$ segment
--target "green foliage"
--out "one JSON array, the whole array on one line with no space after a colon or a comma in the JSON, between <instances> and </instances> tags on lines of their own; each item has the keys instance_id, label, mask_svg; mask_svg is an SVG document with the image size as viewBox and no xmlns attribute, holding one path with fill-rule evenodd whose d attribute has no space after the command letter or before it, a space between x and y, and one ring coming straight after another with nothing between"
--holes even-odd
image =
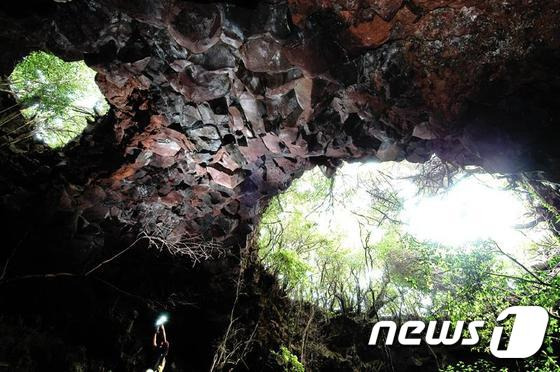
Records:
<instances>
[{"instance_id":1,"label":"green foliage","mask_svg":"<svg viewBox=\"0 0 560 372\"><path fill-rule=\"evenodd\" d=\"M289 349L282 345L280 348L279 352L273 352L285 372L304 372L305 370L303 365L295 355L291 353Z\"/></svg>"},{"instance_id":2,"label":"green foliage","mask_svg":"<svg viewBox=\"0 0 560 372\"><path fill-rule=\"evenodd\" d=\"M385 268L385 273L391 277L391 282L396 285L413 289L424 292L427 292L430 288L434 273L435 268L440 258L437 250L433 244L417 242L411 235L402 233L397 229L392 229L386 233L381 241L370 248L374 250L377 262Z\"/></svg>"},{"instance_id":3,"label":"green foliage","mask_svg":"<svg viewBox=\"0 0 560 372\"><path fill-rule=\"evenodd\" d=\"M482 359L474 362L475 363L470 363L458 362L457 364L453 365L446 366L445 368L439 371L446 372L477 372L481 371L490 372L507 372L507 368L499 368L495 367L492 363L486 360Z\"/></svg>"},{"instance_id":4,"label":"green foliage","mask_svg":"<svg viewBox=\"0 0 560 372\"><path fill-rule=\"evenodd\" d=\"M93 108L97 105L96 110L101 114L109 108L94 81L95 73L82 62L65 62L53 55L43 52L34 52L22 60L15 68L9 79L11 87L22 106L24 116L35 123L35 135L51 147L57 147L62 146L81 133L87 124L86 119L94 115Z\"/></svg>"},{"instance_id":5,"label":"green foliage","mask_svg":"<svg viewBox=\"0 0 560 372\"><path fill-rule=\"evenodd\" d=\"M560 371L559 359L555 352L553 347L549 345L549 346L536 357L526 360L524 364L526 371L545 372L556 372ZM550 341L550 336L545 339ZM558 332L555 333L558 334Z\"/></svg>"},{"instance_id":6,"label":"green foliage","mask_svg":"<svg viewBox=\"0 0 560 372\"><path fill-rule=\"evenodd\" d=\"M284 249L279 249L270 254L270 260L275 272L279 275L280 279L284 284L284 288L290 290L305 285L307 274L311 269L309 265L302 259L298 255L295 251Z\"/></svg>"},{"instance_id":7,"label":"green foliage","mask_svg":"<svg viewBox=\"0 0 560 372\"><path fill-rule=\"evenodd\" d=\"M510 369L503 367L498 367L488 360L481 359L471 363L466 363L461 361L455 364L446 366L446 367L439 370L442 372L477 372L481 371L490 372L508 372ZM537 372L556 372L560 371L560 366L557 362L558 358L554 356L549 355L544 351L545 357L534 358L522 361L523 370Z\"/></svg>"},{"instance_id":8,"label":"green foliage","mask_svg":"<svg viewBox=\"0 0 560 372\"><path fill-rule=\"evenodd\" d=\"M366 182L363 187L375 193L371 212L360 215L370 224L364 227L365 232L382 229L382 238L370 239L371 235L363 234L361 249L349 248L340 231L321 225L331 217L325 210L325 206L337 203L337 195L332 195L332 182L316 172L308 172L286 192L272 200L261 221L259 240L260 256L264 265L277 274L286 290L294 299L312 302L330 313L342 312L366 315L371 318L389 317L404 319L485 321L485 327L478 330L482 341L474 348L481 352L487 351L497 315L507 307L515 305L543 306L551 315L543 350L530 360L520 362L527 370L546 371L560 371L557 358L560 329L558 315L560 300L560 276L554 273L560 262L560 257L551 254L546 268L529 272L491 241L480 241L465 247L452 247L428 241L420 241L408 233L398 219L398 212L403 206L396 193L381 190L378 183L371 189ZM482 359L472 364L461 363L445 367L444 371L500 371L488 361ZM506 333L510 330L514 319L510 318L501 324ZM536 251L535 243L528 243L527 251ZM352 195L341 195L344 200ZM552 248L557 246L555 239Z\"/></svg>"},{"instance_id":9,"label":"green foliage","mask_svg":"<svg viewBox=\"0 0 560 372\"><path fill-rule=\"evenodd\" d=\"M323 178L312 178L310 184L305 184L298 190L298 180L289 191L272 200L267 210L262 217L259 240L260 255L266 267L278 275L284 288L294 296L300 299L309 300L317 288L310 278L316 277L316 261L335 255L339 239L335 236L326 236L320 232L317 224L307 218L306 213L310 210L318 208L328 193L329 185Z\"/></svg>"}]
</instances>

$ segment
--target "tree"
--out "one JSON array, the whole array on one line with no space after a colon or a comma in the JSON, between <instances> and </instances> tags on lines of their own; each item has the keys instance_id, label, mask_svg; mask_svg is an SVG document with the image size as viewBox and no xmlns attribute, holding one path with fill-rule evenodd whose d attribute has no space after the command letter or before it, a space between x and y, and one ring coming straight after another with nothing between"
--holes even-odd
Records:
<instances>
[{"instance_id":1,"label":"tree","mask_svg":"<svg viewBox=\"0 0 560 372\"><path fill-rule=\"evenodd\" d=\"M261 262L278 276L283 287L293 299L312 303L324 309L327 314L343 313L349 316L372 319L389 318L403 320L409 318L431 320L484 320L487 326L480 330L481 341L478 351L483 351L488 345L496 317L503 309L513 305L536 305L545 307L552 317L543 352L528 362L531 367L548 368L557 364L554 353L558 348L558 311L560 300L558 272L559 263L558 254L549 253L548 263L537 271L526 265L492 241L481 241L461 247L447 246L437 242L420 240L407 231L406 226L399 219L405 201L393 184L394 179L381 171L359 179L360 187L371 200L368 206L347 205L357 191L354 187L342 187L343 193L317 171L311 171L295 182L290 189L272 200L261 221L259 245ZM343 232L318 226L337 208L347 208L354 212L361 225L362 251L345 246ZM430 180L430 186L416 188L423 193L446 192ZM451 172L438 172L446 177L467 177L455 169ZM439 170L447 168L436 161L434 166ZM383 233L381 239L373 237L375 231ZM333 179L335 184L345 181L337 176ZM551 245L545 247L548 252L556 252ZM512 325L511 320L503 326L507 329ZM532 242L528 244L524 251L530 251ZM466 365L452 368L471 368ZM433 173L427 172L434 180Z\"/></svg>"},{"instance_id":2,"label":"tree","mask_svg":"<svg viewBox=\"0 0 560 372\"><path fill-rule=\"evenodd\" d=\"M42 140L51 147L57 147L62 146L81 133L87 124L87 119L107 111L108 106L94 81L95 72L88 68L84 62L65 62L59 58L45 52L33 52L18 64L9 78L9 83L12 90L19 102L25 117L31 123L35 137Z\"/></svg>"}]
</instances>

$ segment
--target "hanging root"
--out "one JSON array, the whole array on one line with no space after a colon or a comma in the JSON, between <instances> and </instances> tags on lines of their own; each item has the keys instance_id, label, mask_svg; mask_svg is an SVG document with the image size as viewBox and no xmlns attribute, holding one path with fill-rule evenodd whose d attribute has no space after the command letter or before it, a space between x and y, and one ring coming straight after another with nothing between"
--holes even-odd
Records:
<instances>
[{"instance_id":1,"label":"hanging root","mask_svg":"<svg viewBox=\"0 0 560 372\"><path fill-rule=\"evenodd\" d=\"M225 248L219 243L212 240L207 240L200 236L188 235L184 235L178 240L171 240L152 234L143 232L138 236L142 240L147 240L149 248L155 248L161 251L165 250L172 255L184 256L192 262L193 266L203 261L223 256L225 253Z\"/></svg>"}]
</instances>

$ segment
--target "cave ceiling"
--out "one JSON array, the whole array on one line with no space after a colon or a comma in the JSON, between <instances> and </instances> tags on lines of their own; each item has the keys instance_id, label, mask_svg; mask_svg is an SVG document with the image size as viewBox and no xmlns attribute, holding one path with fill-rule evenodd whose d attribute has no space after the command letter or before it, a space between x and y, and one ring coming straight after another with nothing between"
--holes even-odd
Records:
<instances>
[{"instance_id":1,"label":"cave ceiling","mask_svg":"<svg viewBox=\"0 0 560 372\"><path fill-rule=\"evenodd\" d=\"M0 41L5 47L0 72L8 75L19 59L34 50L48 50L66 60L83 60L98 73L97 82L113 109L69 146L53 155L55 160L37 164L49 185L48 206L61 211L77 211L90 225L109 219L173 240L187 234L211 235L215 239L242 239L253 230L269 197L289 186L290 181L315 165L329 172L343 161L392 160L426 161L434 154L460 165L479 165L496 172L539 171L551 180L557 180L558 145L554 141L558 119L560 1L407 0L303 0L211 3L170 0L120 0L28 1L2 1ZM11 197L19 197L17 187Z\"/></svg>"}]
</instances>

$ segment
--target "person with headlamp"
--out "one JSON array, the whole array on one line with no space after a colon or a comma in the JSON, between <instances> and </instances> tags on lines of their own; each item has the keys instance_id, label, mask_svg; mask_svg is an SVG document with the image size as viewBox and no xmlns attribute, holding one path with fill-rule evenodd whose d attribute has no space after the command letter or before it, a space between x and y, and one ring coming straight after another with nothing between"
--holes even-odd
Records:
<instances>
[{"instance_id":1,"label":"person with headlamp","mask_svg":"<svg viewBox=\"0 0 560 372\"><path fill-rule=\"evenodd\" d=\"M152 363L151 368L146 371L148 372L163 372L166 362L166 357L168 353L169 347L169 342L167 341L165 329L164 324L167 320L167 316L163 315L162 314L156 323L157 328L155 333L153 339L152 345L154 349L154 354Z\"/></svg>"}]
</instances>

